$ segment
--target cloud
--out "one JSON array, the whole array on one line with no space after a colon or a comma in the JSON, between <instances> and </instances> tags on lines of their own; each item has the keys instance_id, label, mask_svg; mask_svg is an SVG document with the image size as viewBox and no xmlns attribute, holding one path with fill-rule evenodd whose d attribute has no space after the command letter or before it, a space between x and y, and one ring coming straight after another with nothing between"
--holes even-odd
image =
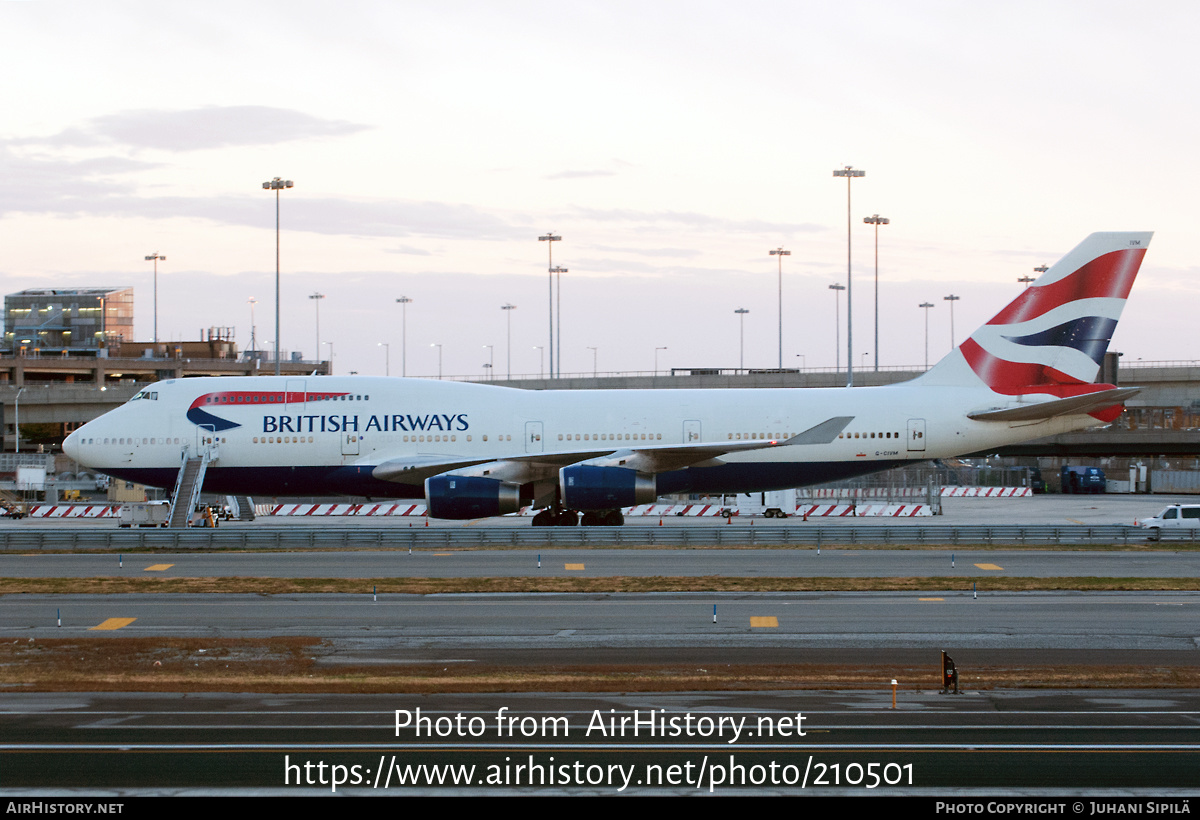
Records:
<instances>
[{"instance_id":1,"label":"cloud","mask_svg":"<svg viewBox=\"0 0 1200 820\"><path fill-rule=\"evenodd\" d=\"M529 231L511 225L502 219L468 205L436 202L383 201L363 202L332 198L308 198L285 195L282 222L284 229L330 235L385 237L424 237L489 240L523 238ZM96 214L150 217L188 217L206 219L222 224L260 228L274 226L274 202L266 202L267 197L234 197L131 197L109 198L96 203Z\"/></svg>"},{"instance_id":2,"label":"cloud","mask_svg":"<svg viewBox=\"0 0 1200 820\"><path fill-rule=\"evenodd\" d=\"M573 211L582 218L604 222L629 222L641 224L670 223L698 230L729 233L767 233L782 234L823 232L827 230L826 226L808 223L776 223L763 220L731 220L699 213L669 211L649 212L626 209L598 209L575 207Z\"/></svg>"},{"instance_id":3,"label":"cloud","mask_svg":"<svg viewBox=\"0 0 1200 820\"><path fill-rule=\"evenodd\" d=\"M154 168L155 164L117 157L106 157L78 160L22 156L0 144L0 178L4 179L4 185L0 187L0 214L19 212L33 213L42 212L73 214L87 211L96 200L115 195L131 195L136 188L131 182L113 180L111 177Z\"/></svg>"},{"instance_id":4,"label":"cloud","mask_svg":"<svg viewBox=\"0 0 1200 820\"><path fill-rule=\"evenodd\" d=\"M20 140L24 144L35 143L53 147L91 147L107 145L121 145L139 149L152 149L170 151L190 151L229 147L270 145L303 139L344 136L367 130L369 126L343 121L318 118L300 111L263 106L212 106L180 111L145 109L125 111L93 118L81 126L65 129L52 137Z\"/></svg>"},{"instance_id":5,"label":"cloud","mask_svg":"<svg viewBox=\"0 0 1200 820\"><path fill-rule=\"evenodd\" d=\"M423 256L432 256L431 252L423 249L410 246L405 246L403 245L392 248L384 249L384 252L388 253L414 255Z\"/></svg>"},{"instance_id":6,"label":"cloud","mask_svg":"<svg viewBox=\"0 0 1200 820\"><path fill-rule=\"evenodd\" d=\"M595 245L591 249L608 253L625 253L645 256L675 258L692 258L701 255L705 252L698 249L670 248L642 248L621 246Z\"/></svg>"},{"instance_id":7,"label":"cloud","mask_svg":"<svg viewBox=\"0 0 1200 820\"><path fill-rule=\"evenodd\" d=\"M22 154L0 144L0 177L6 181L0 188L0 214L37 213L71 216L166 218L191 217L228 225L262 227L273 226L273 197L250 189L246 196L142 196L138 185L121 176L157 167L153 164L115 156L77 160ZM287 228L321 234L361 236L502 239L525 237L533 229L515 226L504 219L466 204L391 200L361 201L328 197L310 198L298 190L284 194L284 222ZM402 252L423 253L410 248Z\"/></svg>"},{"instance_id":8,"label":"cloud","mask_svg":"<svg viewBox=\"0 0 1200 820\"><path fill-rule=\"evenodd\" d=\"M612 171L598 170L568 170L548 175L542 178L549 180L576 179L594 177L616 176L616 172Z\"/></svg>"}]
</instances>

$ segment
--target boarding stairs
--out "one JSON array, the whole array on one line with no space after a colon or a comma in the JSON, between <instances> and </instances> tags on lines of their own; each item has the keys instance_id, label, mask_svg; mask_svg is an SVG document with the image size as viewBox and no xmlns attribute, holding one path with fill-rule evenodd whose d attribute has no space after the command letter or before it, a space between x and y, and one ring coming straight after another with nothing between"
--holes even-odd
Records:
<instances>
[{"instance_id":1,"label":"boarding stairs","mask_svg":"<svg viewBox=\"0 0 1200 820\"><path fill-rule=\"evenodd\" d=\"M252 521L255 519L255 512L253 499L248 496L237 496L231 495L226 497L230 512L233 520Z\"/></svg>"},{"instance_id":2,"label":"boarding stairs","mask_svg":"<svg viewBox=\"0 0 1200 820\"><path fill-rule=\"evenodd\" d=\"M206 471L213 458L214 450L208 447L203 447L199 456L192 456L189 450L185 450L182 455L180 469L172 496L171 508L167 528L184 528L189 526L192 513L195 509L200 497Z\"/></svg>"},{"instance_id":3,"label":"boarding stairs","mask_svg":"<svg viewBox=\"0 0 1200 820\"><path fill-rule=\"evenodd\" d=\"M27 513L27 505L19 498L14 494L6 490L0 490L0 510L4 510L4 514L16 519L23 518Z\"/></svg>"}]
</instances>

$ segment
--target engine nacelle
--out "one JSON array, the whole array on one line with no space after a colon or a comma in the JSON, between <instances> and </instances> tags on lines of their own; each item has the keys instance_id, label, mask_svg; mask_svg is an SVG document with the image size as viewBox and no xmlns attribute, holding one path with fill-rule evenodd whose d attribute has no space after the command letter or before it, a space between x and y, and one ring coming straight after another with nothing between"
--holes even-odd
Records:
<instances>
[{"instance_id":1,"label":"engine nacelle","mask_svg":"<svg viewBox=\"0 0 1200 820\"><path fill-rule=\"evenodd\" d=\"M496 516L517 512L521 509L520 486L490 478L453 475L439 475L425 480L426 502L429 516L442 519L469 519Z\"/></svg>"},{"instance_id":2,"label":"engine nacelle","mask_svg":"<svg viewBox=\"0 0 1200 820\"><path fill-rule=\"evenodd\" d=\"M652 503L657 499L656 481L654 476L619 467L605 467L589 465L573 465L560 469L560 484L563 504L567 509L582 510L612 509Z\"/></svg>"}]
</instances>

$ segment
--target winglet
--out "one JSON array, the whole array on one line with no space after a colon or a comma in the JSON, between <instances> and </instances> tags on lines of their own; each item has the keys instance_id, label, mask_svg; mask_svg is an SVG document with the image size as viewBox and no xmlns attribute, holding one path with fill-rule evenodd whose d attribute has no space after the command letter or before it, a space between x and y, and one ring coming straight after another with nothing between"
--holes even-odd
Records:
<instances>
[{"instance_id":1,"label":"winglet","mask_svg":"<svg viewBox=\"0 0 1200 820\"><path fill-rule=\"evenodd\" d=\"M840 433L844 430L855 417L833 417L782 442L783 446L828 444L835 440Z\"/></svg>"}]
</instances>

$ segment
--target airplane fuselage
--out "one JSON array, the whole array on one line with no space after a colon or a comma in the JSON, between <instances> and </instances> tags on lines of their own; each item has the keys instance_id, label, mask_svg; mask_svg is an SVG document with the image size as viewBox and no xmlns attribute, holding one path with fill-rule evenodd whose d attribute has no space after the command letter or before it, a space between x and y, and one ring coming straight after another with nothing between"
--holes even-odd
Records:
<instances>
[{"instance_id":1,"label":"airplane fuselage","mask_svg":"<svg viewBox=\"0 0 1200 820\"><path fill-rule=\"evenodd\" d=\"M422 478L407 482L402 472L377 469L389 463L487 462L546 457L607 453L684 445L762 442L762 449L727 453L702 463L658 474L657 492L749 492L793 487L850 477L916 461L953 456L1088 426L1089 420L1076 416L1021 424L971 421L962 408L985 407L993 395L984 388L911 384L845 389L707 389L530 391L486 385L429 380L364 377L241 377L174 380L153 384L124 405L71 435L65 449L83 465L120 478L166 489L174 485L184 451L216 446L205 482L206 491L258 495L360 495L385 498L420 498L425 492ZM835 416L851 418L842 433L827 443L772 447Z\"/></svg>"},{"instance_id":2,"label":"airplane fuselage","mask_svg":"<svg viewBox=\"0 0 1200 820\"><path fill-rule=\"evenodd\" d=\"M1146 231L1091 234L928 372L907 383L873 388L537 391L441 381L360 377L258 377L184 379L152 384L120 408L70 434L63 446L67 453L88 467L135 482L170 488L187 456L208 464L203 487L211 492L259 495L348 495L425 499L431 517L467 519L515 512L526 503L542 508L533 525L572 525L579 510L591 524L620 523L620 509L673 493L737 493L784 489L850 477L918 461L967 454L1112 421L1135 389L1093 383L1152 235Z\"/></svg>"}]
</instances>

